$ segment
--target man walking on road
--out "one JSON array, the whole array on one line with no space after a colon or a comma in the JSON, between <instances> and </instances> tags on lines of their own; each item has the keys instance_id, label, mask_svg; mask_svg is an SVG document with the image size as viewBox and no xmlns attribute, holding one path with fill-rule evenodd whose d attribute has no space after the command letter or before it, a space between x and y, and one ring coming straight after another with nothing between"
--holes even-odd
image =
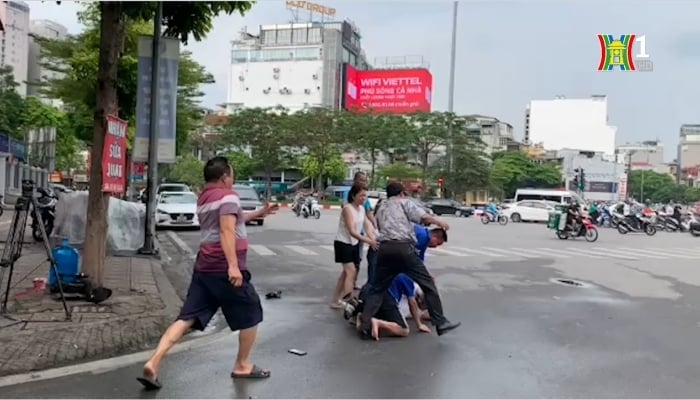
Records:
<instances>
[{"instance_id":1,"label":"man walking on road","mask_svg":"<svg viewBox=\"0 0 700 400\"><path fill-rule=\"evenodd\" d=\"M379 209L376 216L378 228L381 232L374 283L371 287L365 303L361 319L361 335L363 339L369 339L373 337L371 319L377 312L381 305L385 294L398 274L403 272L419 285L423 291L433 325L434 325L439 336L458 327L461 323L452 323L443 314L442 304L434 282L416 251L416 237L413 224L422 223L434 224L445 230L449 229L448 224L428 214L415 203L404 197L404 186L396 181L388 184L386 189L387 199Z\"/></svg>"},{"instance_id":2,"label":"man walking on road","mask_svg":"<svg viewBox=\"0 0 700 400\"><path fill-rule=\"evenodd\" d=\"M259 211L248 213L243 212L238 195L233 190L234 170L225 157L215 157L207 162L204 169L205 185L198 198L197 210L202 238L189 289L179 317L164 333L154 354L144 366L143 376L136 379L148 390L156 390L162 387L158 379L161 363L166 354L190 329L203 330L220 307L231 331L239 331L239 345L238 354L231 374L231 378L269 378L270 371L261 369L252 363L249 358L256 339L258 325L263 319L261 301L251 281L251 275L246 266L248 242L245 222L270 215L277 208L267 204Z\"/></svg>"}]
</instances>

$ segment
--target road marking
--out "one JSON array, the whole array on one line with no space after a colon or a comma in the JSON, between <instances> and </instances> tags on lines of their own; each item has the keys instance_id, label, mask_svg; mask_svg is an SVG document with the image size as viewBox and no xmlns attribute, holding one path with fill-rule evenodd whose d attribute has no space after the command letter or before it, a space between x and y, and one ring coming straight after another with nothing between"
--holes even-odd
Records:
<instances>
[{"instance_id":1,"label":"road marking","mask_svg":"<svg viewBox=\"0 0 700 400\"><path fill-rule=\"evenodd\" d=\"M592 258L596 258L600 259L605 257L594 254L590 250L586 250L575 247L567 247L566 249L571 252L577 254L579 254L583 256Z\"/></svg>"},{"instance_id":2,"label":"road marking","mask_svg":"<svg viewBox=\"0 0 700 400\"><path fill-rule=\"evenodd\" d=\"M167 230L169 231L165 231L165 235L169 237L170 239L181 252L188 254L194 254L194 253L187 243L178 236L175 232L171 231Z\"/></svg>"},{"instance_id":3,"label":"road marking","mask_svg":"<svg viewBox=\"0 0 700 400\"><path fill-rule=\"evenodd\" d=\"M560 252L551 252L544 250L540 248L535 249L513 248L513 249L525 252L529 252L533 254L541 254L541 255L546 257L563 258L570 258L570 256L565 255L561 254L557 254Z\"/></svg>"},{"instance_id":4,"label":"road marking","mask_svg":"<svg viewBox=\"0 0 700 400\"><path fill-rule=\"evenodd\" d=\"M637 249L625 247L620 247L621 249L626 250L636 251L637 252L642 253L642 255L650 254L654 256L661 256L673 258L690 259L694 259L695 257L690 256L678 253L674 253L661 251L654 249L644 250L646 249Z\"/></svg>"},{"instance_id":5,"label":"road marking","mask_svg":"<svg viewBox=\"0 0 700 400\"><path fill-rule=\"evenodd\" d=\"M498 258L504 257L504 255L498 254L491 252L484 251L476 249L468 248L457 248L461 251L465 253L473 253L482 255L487 256Z\"/></svg>"},{"instance_id":6,"label":"road marking","mask_svg":"<svg viewBox=\"0 0 700 400\"><path fill-rule=\"evenodd\" d=\"M324 249L329 251L334 252L334 246L328 245L320 245L322 246L318 246Z\"/></svg>"},{"instance_id":7,"label":"road marking","mask_svg":"<svg viewBox=\"0 0 700 400\"><path fill-rule=\"evenodd\" d=\"M301 246L291 245L286 245L285 247L293 251L302 255L317 255L319 254L307 248Z\"/></svg>"},{"instance_id":8,"label":"road marking","mask_svg":"<svg viewBox=\"0 0 700 400\"><path fill-rule=\"evenodd\" d=\"M700 256L700 250L699 250L680 247L676 248L671 248L672 250L677 251L684 252L688 254L697 255L695 256Z\"/></svg>"},{"instance_id":9,"label":"road marking","mask_svg":"<svg viewBox=\"0 0 700 400\"><path fill-rule=\"evenodd\" d=\"M618 247L614 249L610 249L607 251L613 251L622 254L627 254L633 257L635 257L639 259L643 258L662 259L666 259L667 257L651 254L646 254L642 253L637 249L628 250L624 250L624 247Z\"/></svg>"},{"instance_id":10,"label":"road marking","mask_svg":"<svg viewBox=\"0 0 700 400\"><path fill-rule=\"evenodd\" d=\"M630 255L630 253L618 250L611 249L598 247L595 247L594 249L607 257L617 258L629 260L638 260L640 255Z\"/></svg>"},{"instance_id":11,"label":"road marking","mask_svg":"<svg viewBox=\"0 0 700 400\"><path fill-rule=\"evenodd\" d=\"M503 253L507 256L523 257L528 258L539 258L543 256L539 255L525 254L524 253L513 251L508 250L489 247L482 246L481 248L484 249L498 253L498 252Z\"/></svg>"},{"instance_id":12,"label":"road marking","mask_svg":"<svg viewBox=\"0 0 700 400\"><path fill-rule=\"evenodd\" d=\"M256 253L261 256L272 256L276 254L273 251L262 245L249 245L249 249L254 251Z\"/></svg>"},{"instance_id":13,"label":"road marking","mask_svg":"<svg viewBox=\"0 0 700 400\"><path fill-rule=\"evenodd\" d=\"M469 257L470 255L449 250L438 248L433 248L428 251L430 252L434 252L441 253L447 255L461 257Z\"/></svg>"}]
</instances>

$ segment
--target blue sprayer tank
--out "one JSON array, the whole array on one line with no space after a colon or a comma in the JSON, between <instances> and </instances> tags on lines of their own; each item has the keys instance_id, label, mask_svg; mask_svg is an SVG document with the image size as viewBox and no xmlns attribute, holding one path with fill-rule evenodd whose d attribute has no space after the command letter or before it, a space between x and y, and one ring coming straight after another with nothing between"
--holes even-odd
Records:
<instances>
[{"instance_id":1,"label":"blue sprayer tank","mask_svg":"<svg viewBox=\"0 0 700 400\"><path fill-rule=\"evenodd\" d=\"M64 237L60 246L55 247L52 252L54 258L56 262L58 272L62 279L61 283L73 283L77 281L76 277L80 272L80 255L78 251L70 245L68 237ZM50 287L57 284L57 278L55 275L53 268L50 268L49 278L48 283Z\"/></svg>"}]
</instances>

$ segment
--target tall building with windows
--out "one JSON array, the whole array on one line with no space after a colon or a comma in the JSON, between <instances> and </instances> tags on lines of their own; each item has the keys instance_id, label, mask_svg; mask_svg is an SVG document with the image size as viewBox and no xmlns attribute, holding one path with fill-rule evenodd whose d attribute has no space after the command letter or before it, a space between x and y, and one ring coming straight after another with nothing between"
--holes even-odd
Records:
<instances>
[{"instance_id":1,"label":"tall building with windows","mask_svg":"<svg viewBox=\"0 0 700 400\"><path fill-rule=\"evenodd\" d=\"M350 63L360 69L367 69L366 57L361 47L359 30L349 20L340 22L317 22L271 25L262 25L257 35L243 31L237 40L232 42L231 63L226 108L229 113L239 108L283 106L293 111L311 107L323 107L338 108L343 88L341 68L344 62Z\"/></svg>"},{"instance_id":2,"label":"tall building with windows","mask_svg":"<svg viewBox=\"0 0 700 400\"><path fill-rule=\"evenodd\" d=\"M660 173L668 173L668 167L665 163L664 158L664 146L659 140L645 141L637 143L629 143L622 145L616 146L616 161L629 166L633 170L648 170Z\"/></svg>"},{"instance_id":3,"label":"tall building with windows","mask_svg":"<svg viewBox=\"0 0 700 400\"><path fill-rule=\"evenodd\" d=\"M8 1L0 1L0 25L3 27L0 30L0 67L10 66L13 69L14 79L19 85L16 90L23 98L27 94L28 64L29 32L29 7L26 2L15 0Z\"/></svg>"},{"instance_id":4,"label":"tall building with windows","mask_svg":"<svg viewBox=\"0 0 700 400\"><path fill-rule=\"evenodd\" d=\"M28 55L29 59L28 70L28 79L29 85L27 89L28 96L39 96L39 88L36 84L42 82L46 82L60 78L61 74L53 71L48 70L42 66L41 51L40 45L30 37ZM29 30L31 34L41 37L56 40L64 40L68 34L67 28L59 23L49 20L31 20ZM60 102L50 99L42 99L42 100L55 106L60 106Z\"/></svg>"}]
</instances>

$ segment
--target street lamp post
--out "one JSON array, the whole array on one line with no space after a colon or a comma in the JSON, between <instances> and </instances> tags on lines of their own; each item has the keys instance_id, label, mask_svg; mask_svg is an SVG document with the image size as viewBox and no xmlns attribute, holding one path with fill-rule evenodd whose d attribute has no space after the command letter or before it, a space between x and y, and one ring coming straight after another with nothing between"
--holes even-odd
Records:
<instances>
[{"instance_id":1,"label":"street lamp post","mask_svg":"<svg viewBox=\"0 0 700 400\"><path fill-rule=\"evenodd\" d=\"M451 115L454 111L454 95L455 77L456 55L457 25L458 5L458 1L454 1L453 6L452 36L451 45L450 71L449 82L448 111ZM454 136L453 129L453 122L451 118L448 124L448 146L447 150L448 154L448 172L452 173L454 160L453 155Z\"/></svg>"}]
</instances>

